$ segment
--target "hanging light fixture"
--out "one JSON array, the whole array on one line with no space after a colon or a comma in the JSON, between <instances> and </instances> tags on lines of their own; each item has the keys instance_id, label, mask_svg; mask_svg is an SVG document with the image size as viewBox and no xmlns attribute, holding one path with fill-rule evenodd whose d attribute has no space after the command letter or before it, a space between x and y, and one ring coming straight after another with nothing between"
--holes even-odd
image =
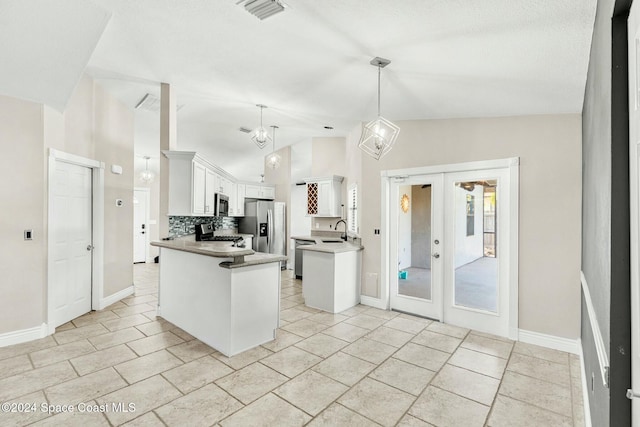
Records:
<instances>
[{"instance_id":1,"label":"hanging light fixture","mask_svg":"<svg viewBox=\"0 0 640 427\"><path fill-rule=\"evenodd\" d=\"M359 148L363 151L377 160L381 158L390 151L397 139L400 129L397 125L386 119L380 115L380 79L381 69L389 65L391 61L387 59L377 57L370 61L370 64L378 67L378 117L374 120L364 125L362 134L359 143Z\"/></svg>"},{"instance_id":2,"label":"hanging light fixture","mask_svg":"<svg viewBox=\"0 0 640 427\"><path fill-rule=\"evenodd\" d=\"M149 156L144 156L145 162L146 160L146 165L145 170L141 172L139 177L141 181L148 184L149 183L153 182L155 175L152 171L149 170L148 166L148 162L150 158Z\"/></svg>"},{"instance_id":3,"label":"hanging light fixture","mask_svg":"<svg viewBox=\"0 0 640 427\"><path fill-rule=\"evenodd\" d=\"M277 169L280 165L281 161L281 156L275 152L275 130L279 127L272 124L271 128L273 128L273 135L272 139L273 143L273 148L272 152L267 158L267 165L273 169Z\"/></svg>"},{"instance_id":4,"label":"hanging light fixture","mask_svg":"<svg viewBox=\"0 0 640 427\"><path fill-rule=\"evenodd\" d=\"M260 126L254 130L252 135L252 139L257 146L262 149L270 142L271 138L268 133L268 132L263 126L263 109L268 107L260 104L255 105L260 108Z\"/></svg>"}]
</instances>

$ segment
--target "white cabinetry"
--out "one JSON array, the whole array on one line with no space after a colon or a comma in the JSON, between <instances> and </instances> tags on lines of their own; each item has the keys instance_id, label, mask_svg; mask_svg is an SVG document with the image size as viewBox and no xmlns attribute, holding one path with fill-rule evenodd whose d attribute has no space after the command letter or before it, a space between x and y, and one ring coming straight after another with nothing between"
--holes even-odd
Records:
<instances>
[{"instance_id":1,"label":"white cabinetry","mask_svg":"<svg viewBox=\"0 0 640 427\"><path fill-rule=\"evenodd\" d=\"M245 194L246 198L253 198L260 199L275 200L275 188L272 186L265 186L249 184L246 184L246 190Z\"/></svg>"},{"instance_id":2,"label":"white cabinetry","mask_svg":"<svg viewBox=\"0 0 640 427\"><path fill-rule=\"evenodd\" d=\"M205 191L205 208L204 213L208 215L214 215L215 211L215 202L216 184L218 177L215 173L208 169L206 170Z\"/></svg>"},{"instance_id":3,"label":"white cabinetry","mask_svg":"<svg viewBox=\"0 0 640 427\"><path fill-rule=\"evenodd\" d=\"M213 216L215 212L215 193L222 193L229 196L233 193L234 185L230 178L223 176L226 172L207 161L194 152L178 151L163 151L164 155L169 159L169 205L168 214L176 216Z\"/></svg>"},{"instance_id":4,"label":"white cabinetry","mask_svg":"<svg viewBox=\"0 0 640 427\"><path fill-rule=\"evenodd\" d=\"M230 196L230 210L229 215L235 217L240 217L244 216L245 187L245 184L237 183L236 185L235 182L232 186L232 190Z\"/></svg>"},{"instance_id":5,"label":"white cabinetry","mask_svg":"<svg viewBox=\"0 0 640 427\"><path fill-rule=\"evenodd\" d=\"M204 214L206 210L206 187L207 169L202 165L194 161L192 164L193 171L192 176L193 181L192 184L192 202L193 200L192 211L195 214Z\"/></svg>"},{"instance_id":6,"label":"white cabinetry","mask_svg":"<svg viewBox=\"0 0 640 427\"><path fill-rule=\"evenodd\" d=\"M231 196L233 189L232 187L233 185L232 181L222 176L218 176L216 190L216 192L229 196Z\"/></svg>"},{"instance_id":7,"label":"white cabinetry","mask_svg":"<svg viewBox=\"0 0 640 427\"><path fill-rule=\"evenodd\" d=\"M337 176L330 177L310 178L306 179L307 197L307 215L315 217L342 217L342 185L343 177Z\"/></svg>"}]
</instances>

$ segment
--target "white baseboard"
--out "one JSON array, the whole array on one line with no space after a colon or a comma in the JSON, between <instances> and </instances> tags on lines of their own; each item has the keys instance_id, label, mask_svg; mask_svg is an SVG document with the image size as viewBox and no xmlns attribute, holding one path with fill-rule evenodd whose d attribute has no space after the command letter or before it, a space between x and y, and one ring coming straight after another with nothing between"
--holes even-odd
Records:
<instances>
[{"instance_id":1,"label":"white baseboard","mask_svg":"<svg viewBox=\"0 0 640 427\"><path fill-rule=\"evenodd\" d=\"M106 297L100 299L98 310L101 310L121 300L122 299L134 294L134 284L124 289Z\"/></svg>"},{"instance_id":2,"label":"white baseboard","mask_svg":"<svg viewBox=\"0 0 640 427\"><path fill-rule=\"evenodd\" d=\"M521 329L519 331L519 341L526 343L537 345L566 352L574 354L580 354L581 347L579 341L575 339L564 338Z\"/></svg>"},{"instance_id":3,"label":"white baseboard","mask_svg":"<svg viewBox=\"0 0 640 427\"><path fill-rule=\"evenodd\" d=\"M360 303L363 305L369 306L380 309L385 310L387 310L387 308L381 299L363 295L361 295L360 299Z\"/></svg>"},{"instance_id":4,"label":"white baseboard","mask_svg":"<svg viewBox=\"0 0 640 427\"><path fill-rule=\"evenodd\" d=\"M43 338L49 335L47 323L43 323L41 326L0 334L0 347L3 347Z\"/></svg>"}]
</instances>

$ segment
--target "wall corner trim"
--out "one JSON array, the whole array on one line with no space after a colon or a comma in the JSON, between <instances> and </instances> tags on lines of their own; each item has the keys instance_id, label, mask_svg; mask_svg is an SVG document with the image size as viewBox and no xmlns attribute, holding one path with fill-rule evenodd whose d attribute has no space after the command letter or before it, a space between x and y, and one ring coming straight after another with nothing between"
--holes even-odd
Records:
<instances>
[{"instance_id":1,"label":"wall corner trim","mask_svg":"<svg viewBox=\"0 0 640 427\"><path fill-rule=\"evenodd\" d=\"M364 295L360 295L360 304L376 308L383 310L387 310L388 308L382 299L372 297Z\"/></svg>"},{"instance_id":2,"label":"wall corner trim","mask_svg":"<svg viewBox=\"0 0 640 427\"><path fill-rule=\"evenodd\" d=\"M36 327L0 334L0 348L8 346L38 339L43 338L49 335L48 325L45 322L41 325Z\"/></svg>"},{"instance_id":3,"label":"wall corner trim","mask_svg":"<svg viewBox=\"0 0 640 427\"><path fill-rule=\"evenodd\" d=\"M112 304L116 303L122 299L134 294L134 284L124 289L106 297L100 299L99 306L98 310L102 310Z\"/></svg>"},{"instance_id":4,"label":"wall corner trim","mask_svg":"<svg viewBox=\"0 0 640 427\"><path fill-rule=\"evenodd\" d=\"M521 329L519 329L519 341L530 344L532 344L557 350L575 354L580 354L581 348L580 349L579 339L574 339L559 337Z\"/></svg>"},{"instance_id":5,"label":"wall corner trim","mask_svg":"<svg viewBox=\"0 0 640 427\"><path fill-rule=\"evenodd\" d=\"M581 279L581 285L583 293L594 340L600 368L603 385L609 389L609 380L608 376L609 366L609 362L605 344L603 340L601 332L594 308L586 278L582 270L580 275Z\"/></svg>"}]
</instances>

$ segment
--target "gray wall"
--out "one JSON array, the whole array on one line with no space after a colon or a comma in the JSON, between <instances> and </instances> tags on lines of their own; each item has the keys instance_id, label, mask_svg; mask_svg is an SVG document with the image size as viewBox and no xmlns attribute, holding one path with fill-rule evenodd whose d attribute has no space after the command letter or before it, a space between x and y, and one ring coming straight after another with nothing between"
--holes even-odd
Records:
<instances>
[{"instance_id":1,"label":"gray wall","mask_svg":"<svg viewBox=\"0 0 640 427\"><path fill-rule=\"evenodd\" d=\"M588 391L593 426L615 426L630 425L631 407L624 395L630 381L630 362L629 265L628 122L626 16L631 1L599 0L593 37L583 112L583 165L582 258L581 267L587 281L595 312L608 353L611 367L611 388L605 388L599 378L599 364L584 298L582 299L581 336L588 384L595 374L594 389Z\"/></svg>"}]
</instances>

